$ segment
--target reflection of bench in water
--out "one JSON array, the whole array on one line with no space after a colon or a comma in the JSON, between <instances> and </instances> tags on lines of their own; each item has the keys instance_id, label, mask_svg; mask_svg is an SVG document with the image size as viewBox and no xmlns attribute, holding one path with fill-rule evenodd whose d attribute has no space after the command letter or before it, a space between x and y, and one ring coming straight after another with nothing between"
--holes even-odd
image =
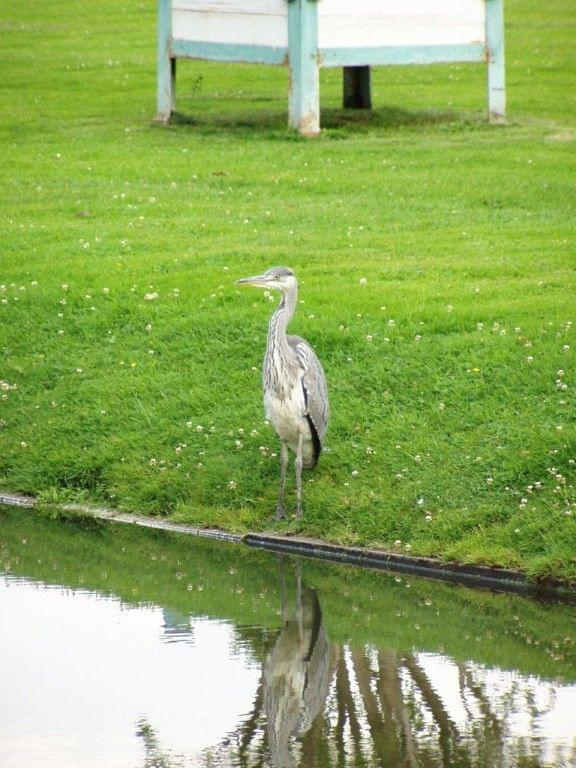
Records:
<instances>
[{"instance_id":1,"label":"reflection of bench in water","mask_svg":"<svg viewBox=\"0 0 576 768\"><path fill-rule=\"evenodd\" d=\"M385 65L428 64L444 62L481 62L487 64L488 92L488 112L492 120L501 120L505 113L503 17L502 0L388 0L321 0L179 0L159 0L158 73L157 119L167 121L175 107L176 59L182 58L284 65L290 68L289 125L304 134L317 134L320 129L319 67L344 67L344 106L369 108L371 104L369 66Z\"/></svg>"},{"instance_id":2,"label":"reflection of bench in water","mask_svg":"<svg viewBox=\"0 0 576 768\"><path fill-rule=\"evenodd\" d=\"M163 639L167 642L186 642L193 643L194 637L190 615L182 612L164 607L162 610L163 620Z\"/></svg>"}]
</instances>

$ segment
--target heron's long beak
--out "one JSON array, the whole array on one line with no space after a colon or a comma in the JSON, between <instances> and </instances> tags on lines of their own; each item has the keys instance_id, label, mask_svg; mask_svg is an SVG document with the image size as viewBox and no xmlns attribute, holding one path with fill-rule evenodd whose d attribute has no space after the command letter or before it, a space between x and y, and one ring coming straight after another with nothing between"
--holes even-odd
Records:
<instances>
[{"instance_id":1,"label":"heron's long beak","mask_svg":"<svg viewBox=\"0 0 576 768\"><path fill-rule=\"evenodd\" d=\"M244 285L248 285L261 286L264 281L264 275L258 275L256 276L248 277L237 280L236 283L238 285L242 284Z\"/></svg>"}]
</instances>

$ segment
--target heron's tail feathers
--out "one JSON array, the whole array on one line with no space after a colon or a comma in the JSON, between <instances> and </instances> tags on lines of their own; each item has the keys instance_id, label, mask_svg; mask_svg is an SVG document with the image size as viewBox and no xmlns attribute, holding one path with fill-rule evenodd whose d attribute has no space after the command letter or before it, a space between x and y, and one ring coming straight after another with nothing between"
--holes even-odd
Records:
<instances>
[{"instance_id":1,"label":"heron's tail feathers","mask_svg":"<svg viewBox=\"0 0 576 768\"><path fill-rule=\"evenodd\" d=\"M312 453L304 458L303 466L307 469L311 469L315 467L318 462L322 448L320 438L312 420L308 414L307 417L312 438Z\"/></svg>"}]
</instances>

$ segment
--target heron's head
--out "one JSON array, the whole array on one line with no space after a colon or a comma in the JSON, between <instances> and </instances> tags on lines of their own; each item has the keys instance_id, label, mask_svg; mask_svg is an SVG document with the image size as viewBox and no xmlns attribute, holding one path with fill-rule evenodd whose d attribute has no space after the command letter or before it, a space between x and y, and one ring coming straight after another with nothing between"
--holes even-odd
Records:
<instances>
[{"instance_id":1,"label":"heron's head","mask_svg":"<svg viewBox=\"0 0 576 768\"><path fill-rule=\"evenodd\" d=\"M237 280L235 284L244 285L249 285L265 289L275 289L285 292L297 289L297 281L293 271L285 267L272 267L262 274Z\"/></svg>"}]
</instances>

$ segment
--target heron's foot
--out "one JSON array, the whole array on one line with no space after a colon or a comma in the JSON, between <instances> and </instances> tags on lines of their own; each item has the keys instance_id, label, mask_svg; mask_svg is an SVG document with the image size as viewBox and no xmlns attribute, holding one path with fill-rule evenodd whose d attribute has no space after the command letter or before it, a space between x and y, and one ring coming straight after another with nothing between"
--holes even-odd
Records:
<instances>
[{"instance_id":1,"label":"heron's foot","mask_svg":"<svg viewBox=\"0 0 576 768\"><path fill-rule=\"evenodd\" d=\"M279 503L277 506L276 511L274 515L274 520L278 521L286 518L286 515L285 510L283 505Z\"/></svg>"}]
</instances>

